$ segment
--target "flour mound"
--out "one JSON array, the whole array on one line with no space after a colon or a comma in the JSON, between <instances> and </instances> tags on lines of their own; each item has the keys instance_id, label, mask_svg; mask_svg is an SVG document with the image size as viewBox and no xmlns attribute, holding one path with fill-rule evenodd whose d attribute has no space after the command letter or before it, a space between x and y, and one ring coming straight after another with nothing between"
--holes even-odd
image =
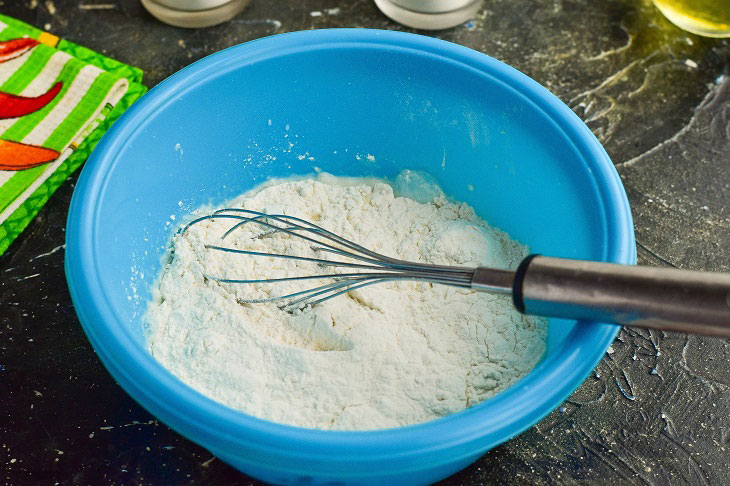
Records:
<instances>
[{"instance_id":1,"label":"flour mound","mask_svg":"<svg viewBox=\"0 0 730 486\"><path fill-rule=\"evenodd\" d=\"M254 284L221 283L203 276L250 279L321 273L323 269L305 263L211 251L203 245L217 242L233 222L217 220L197 224L171 241L174 252L160 274L145 316L149 352L183 382L220 403L261 418L308 428L354 430L387 428L419 423L454 413L487 399L516 382L536 365L545 350L546 320L521 315L513 309L509 297L483 294L464 289L416 282L383 283L355 290L326 302L289 313L271 304L245 304L244 299L272 297L314 286L310 283ZM452 265L515 268L528 252L526 248L485 223L467 204L451 202L440 193L426 203L395 195L390 185L378 180L344 179L322 174L313 179L277 181L240 197L227 206L300 217L379 253L407 260ZM225 245L263 251L296 254L312 253L309 243L279 233L261 237L262 227L248 224L226 238Z\"/></svg>"}]
</instances>

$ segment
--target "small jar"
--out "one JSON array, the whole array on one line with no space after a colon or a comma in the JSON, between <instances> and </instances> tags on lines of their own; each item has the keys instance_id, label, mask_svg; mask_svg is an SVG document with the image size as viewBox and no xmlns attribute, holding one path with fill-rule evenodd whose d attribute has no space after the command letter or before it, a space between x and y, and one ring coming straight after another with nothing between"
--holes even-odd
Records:
<instances>
[{"instance_id":1,"label":"small jar","mask_svg":"<svg viewBox=\"0 0 730 486\"><path fill-rule=\"evenodd\" d=\"M483 0L375 0L376 4L381 11L393 20L409 27L426 30L440 30L454 27L474 18L483 4Z\"/></svg>"},{"instance_id":2,"label":"small jar","mask_svg":"<svg viewBox=\"0 0 730 486\"><path fill-rule=\"evenodd\" d=\"M207 27L226 22L244 10L250 0L141 0L142 5L158 20L177 27L196 28Z\"/></svg>"},{"instance_id":3,"label":"small jar","mask_svg":"<svg viewBox=\"0 0 730 486\"><path fill-rule=\"evenodd\" d=\"M672 23L685 30L702 36L715 37L730 37L730 0L653 0L656 6Z\"/></svg>"}]
</instances>

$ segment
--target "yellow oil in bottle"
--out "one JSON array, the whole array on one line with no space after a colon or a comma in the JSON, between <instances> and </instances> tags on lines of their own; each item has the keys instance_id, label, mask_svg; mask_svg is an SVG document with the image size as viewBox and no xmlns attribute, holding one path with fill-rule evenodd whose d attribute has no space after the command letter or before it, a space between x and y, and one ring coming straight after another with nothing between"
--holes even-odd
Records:
<instances>
[{"instance_id":1,"label":"yellow oil in bottle","mask_svg":"<svg viewBox=\"0 0 730 486\"><path fill-rule=\"evenodd\" d=\"M700 35L714 37L730 37L730 0L652 0L659 9L672 23L685 30Z\"/></svg>"}]
</instances>

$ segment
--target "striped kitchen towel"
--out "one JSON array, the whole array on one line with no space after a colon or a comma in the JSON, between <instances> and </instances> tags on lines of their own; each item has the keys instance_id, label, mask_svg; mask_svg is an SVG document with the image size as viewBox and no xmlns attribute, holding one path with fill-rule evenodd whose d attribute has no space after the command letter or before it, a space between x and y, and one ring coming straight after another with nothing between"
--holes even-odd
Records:
<instances>
[{"instance_id":1,"label":"striped kitchen towel","mask_svg":"<svg viewBox=\"0 0 730 486\"><path fill-rule=\"evenodd\" d=\"M14 238L23 230L58 187L87 157L103 134L118 116L147 90L141 83L142 71L40 30L12 18L0 15L0 255L6 250Z\"/></svg>"}]
</instances>

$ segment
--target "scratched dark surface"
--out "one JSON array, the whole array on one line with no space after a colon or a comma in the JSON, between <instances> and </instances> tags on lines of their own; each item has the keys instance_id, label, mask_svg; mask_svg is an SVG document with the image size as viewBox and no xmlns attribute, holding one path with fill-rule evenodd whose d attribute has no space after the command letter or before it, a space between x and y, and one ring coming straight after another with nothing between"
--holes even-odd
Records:
<instances>
[{"instance_id":1,"label":"scratched dark surface","mask_svg":"<svg viewBox=\"0 0 730 486\"><path fill-rule=\"evenodd\" d=\"M488 0L475 21L432 35L480 50L516 67L549 88L585 120L608 150L622 177L633 208L641 263L730 272L730 42L685 34L664 20L647 0ZM44 209L0 260L0 479L9 484L254 484L249 480L155 420L120 389L103 368L83 334L70 301L63 272L65 218L75 182L74 175L57 192ZM528 431L496 449L442 484L730 484L730 344L727 340L624 329L595 372L563 406ZM247 40L285 31L330 27L367 27L407 30L383 17L370 0L253 0L245 12L226 25L200 30L183 30L156 23L135 0L0 0L0 11L144 69L148 87L202 56Z\"/></svg>"}]
</instances>

